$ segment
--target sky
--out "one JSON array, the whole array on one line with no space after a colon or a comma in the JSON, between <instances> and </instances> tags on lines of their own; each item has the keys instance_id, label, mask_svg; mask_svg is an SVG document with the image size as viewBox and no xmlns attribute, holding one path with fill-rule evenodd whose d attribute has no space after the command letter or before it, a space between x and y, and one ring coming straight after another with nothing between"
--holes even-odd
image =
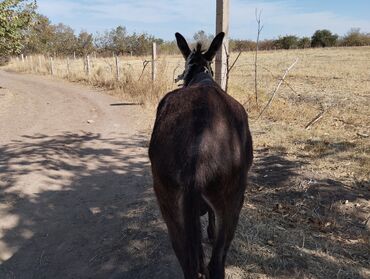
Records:
<instances>
[{"instance_id":1,"label":"sky","mask_svg":"<svg viewBox=\"0 0 370 279\"><path fill-rule=\"evenodd\" d=\"M216 0L68 0L38 0L39 12L48 17L55 24L61 22L70 26L78 33L82 30L93 33L102 31L122 25L126 27L129 33L136 32L140 33L145 32L166 40L174 40L174 32L179 32L190 39L196 31L203 30L211 34L215 33ZM249 0L230 0L230 25L229 34L231 38L240 39L255 39L257 31L257 26L255 18L255 9L262 10L261 17L263 28L261 35L261 39L271 39L283 35L311 36L317 29L328 29L339 35L343 35L351 28L361 28L361 32L370 32L370 0Z\"/></svg>"}]
</instances>

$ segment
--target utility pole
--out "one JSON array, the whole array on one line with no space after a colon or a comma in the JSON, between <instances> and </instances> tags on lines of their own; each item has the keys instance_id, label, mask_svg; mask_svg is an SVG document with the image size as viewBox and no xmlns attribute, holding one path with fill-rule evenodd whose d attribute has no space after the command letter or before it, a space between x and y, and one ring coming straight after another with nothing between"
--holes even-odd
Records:
<instances>
[{"instance_id":1,"label":"utility pole","mask_svg":"<svg viewBox=\"0 0 370 279\"><path fill-rule=\"evenodd\" d=\"M225 91L226 85L227 64L226 66L227 55L229 52L229 41L228 37L229 33L229 0L217 0L216 9L216 35L221 32L225 32L225 37L223 43L223 45L216 55L215 68L215 80Z\"/></svg>"}]
</instances>

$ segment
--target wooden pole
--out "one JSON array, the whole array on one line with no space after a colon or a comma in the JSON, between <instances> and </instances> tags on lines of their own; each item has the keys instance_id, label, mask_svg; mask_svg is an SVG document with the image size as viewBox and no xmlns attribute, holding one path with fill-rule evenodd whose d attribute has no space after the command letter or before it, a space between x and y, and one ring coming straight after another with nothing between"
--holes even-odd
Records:
<instances>
[{"instance_id":1,"label":"wooden pole","mask_svg":"<svg viewBox=\"0 0 370 279\"><path fill-rule=\"evenodd\" d=\"M30 56L30 60L31 72L35 71L34 70L33 63L33 56Z\"/></svg>"},{"instance_id":2,"label":"wooden pole","mask_svg":"<svg viewBox=\"0 0 370 279\"><path fill-rule=\"evenodd\" d=\"M67 57L67 77L68 81L70 77L70 64L69 57Z\"/></svg>"},{"instance_id":3,"label":"wooden pole","mask_svg":"<svg viewBox=\"0 0 370 279\"><path fill-rule=\"evenodd\" d=\"M76 60L76 52L73 53L74 60Z\"/></svg>"},{"instance_id":4,"label":"wooden pole","mask_svg":"<svg viewBox=\"0 0 370 279\"><path fill-rule=\"evenodd\" d=\"M119 61L118 56L115 56L115 60L116 72L116 80L119 81L120 74L119 65Z\"/></svg>"},{"instance_id":5,"label":"wooden pole","mask_svg":"<svg viewBox=\"0 0 370 279\"><path fill-rule=\"evenodd\" d=\"M24 54L21 54L21 59L23 63L25 62L24 58Z\"/></svg>"},{"instance_id":6,"label":"wooden pole","mask_svg":"<svg viewBox=\"0 0 370 279\"><path fill-rule=\"evenodd\" d=\"M157 55L156 48L156 44L157 43L153 42L152 47L152 80L153 82L156 78L157 70L156 65Z\"/></svg>"},{"instance_id":7,"label":"wooden pole","mask_svg":"<svg viewBox=\"0 0 370 279\"><path fill-rule=\"evenodd\" d=\"M229 30L229 0L217 0L216 9L216 35L221 32L225 32L225 37L223 43L223 47L221 47L216 56L215 65L215 79L217 83L221 86L221 88L225 90L226 86L227 64L226 66L227 55L229 52L229 42L228 38Z\"/></svg>"},{"instance_id":8,"label":"wooden pole","mask_svg":"<svg viewBox=\"0 0 370 279\"><path fill-rule=\"evenodd\" d=\"M43 71L42 70L42 66L41 57L39 54L38 58L38 62L39 66L38 64L39 68L39 72Z\"/></svg>"},{"instance_id":9,"label":"wooden pole","mask_svg":"<svg viewBox=\"0 0 370 279\"><path fill-rule=\"evenodd\" d=\"M51 74L53 77L54 74L54 70L53 59L54 58L50 57L50 66Z\"/></svg>"},{"instance_id":10,"label":"wooden pole","mask_svg":"<svg viewBox=\"0 0 370 279\"><path fill-rule=\"evenodd\" d=\"M86 72L89 78L90 74L90 59L88 54L86 57Z\"/></svg>"}]
</instances>

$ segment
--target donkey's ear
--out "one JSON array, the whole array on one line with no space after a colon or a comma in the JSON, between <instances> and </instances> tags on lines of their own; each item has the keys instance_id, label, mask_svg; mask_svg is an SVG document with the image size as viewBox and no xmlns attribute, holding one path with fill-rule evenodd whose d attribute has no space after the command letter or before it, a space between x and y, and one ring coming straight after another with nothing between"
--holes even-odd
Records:
<instances>
[{"instance_id":1,"label":"donkey's ear","mask_svg":"<svg viewBox=\"0 0 370 279\"><path fill-rule=\"evenodd\" d=\"M213 40L208 50L204 55L205 59L209 61L212 61L215 56L217 52L220 48L222 45L223 39L225 35L225 33L224 32L220 32Z\"/></svg>"},{"instance_id":2,"label":"donkey's ear","mask_svg":"<svg viewBox=\"0 0 370 279\"><path fill-rule=\"evenodd\" d=\"M175 33L176 38L178 47L180 50L184 58L187 59L188 56L190 55L191 51L188 45L188 44L183 36L179 33Z\"/></svg>"}]
</instances>

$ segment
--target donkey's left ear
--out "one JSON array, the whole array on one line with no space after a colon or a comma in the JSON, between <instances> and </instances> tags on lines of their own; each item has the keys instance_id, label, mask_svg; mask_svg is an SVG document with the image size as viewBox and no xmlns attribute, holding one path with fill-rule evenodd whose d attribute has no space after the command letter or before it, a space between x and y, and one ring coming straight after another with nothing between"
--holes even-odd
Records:
<instances>
[{"instance_id":1,"label":"donkey's left ear","mask_svg":"<svg viewBox=\"0 0 370 279\"><path fill-rule=\"evenodd\" d=\"M178 47L180 50L184 58L187 59L188 56L190 55L191 51L188 45L188 44L185 39L180 33L176 32L175 35Z\"/></svg>"},{"instance_id":2,"label":"donkey's left ear","mask_svg":"<svg viewBox=\"0 0 370 279\"><path fill-rule=\"evenodd\" d=\"M204 55L205 59L209 61L212 61L215 56L217 52L220 48L222 45L223 39L225 35L225 33L224 32L220 32L213 40L208 50Z\"/></svg>"}]
</instances>

